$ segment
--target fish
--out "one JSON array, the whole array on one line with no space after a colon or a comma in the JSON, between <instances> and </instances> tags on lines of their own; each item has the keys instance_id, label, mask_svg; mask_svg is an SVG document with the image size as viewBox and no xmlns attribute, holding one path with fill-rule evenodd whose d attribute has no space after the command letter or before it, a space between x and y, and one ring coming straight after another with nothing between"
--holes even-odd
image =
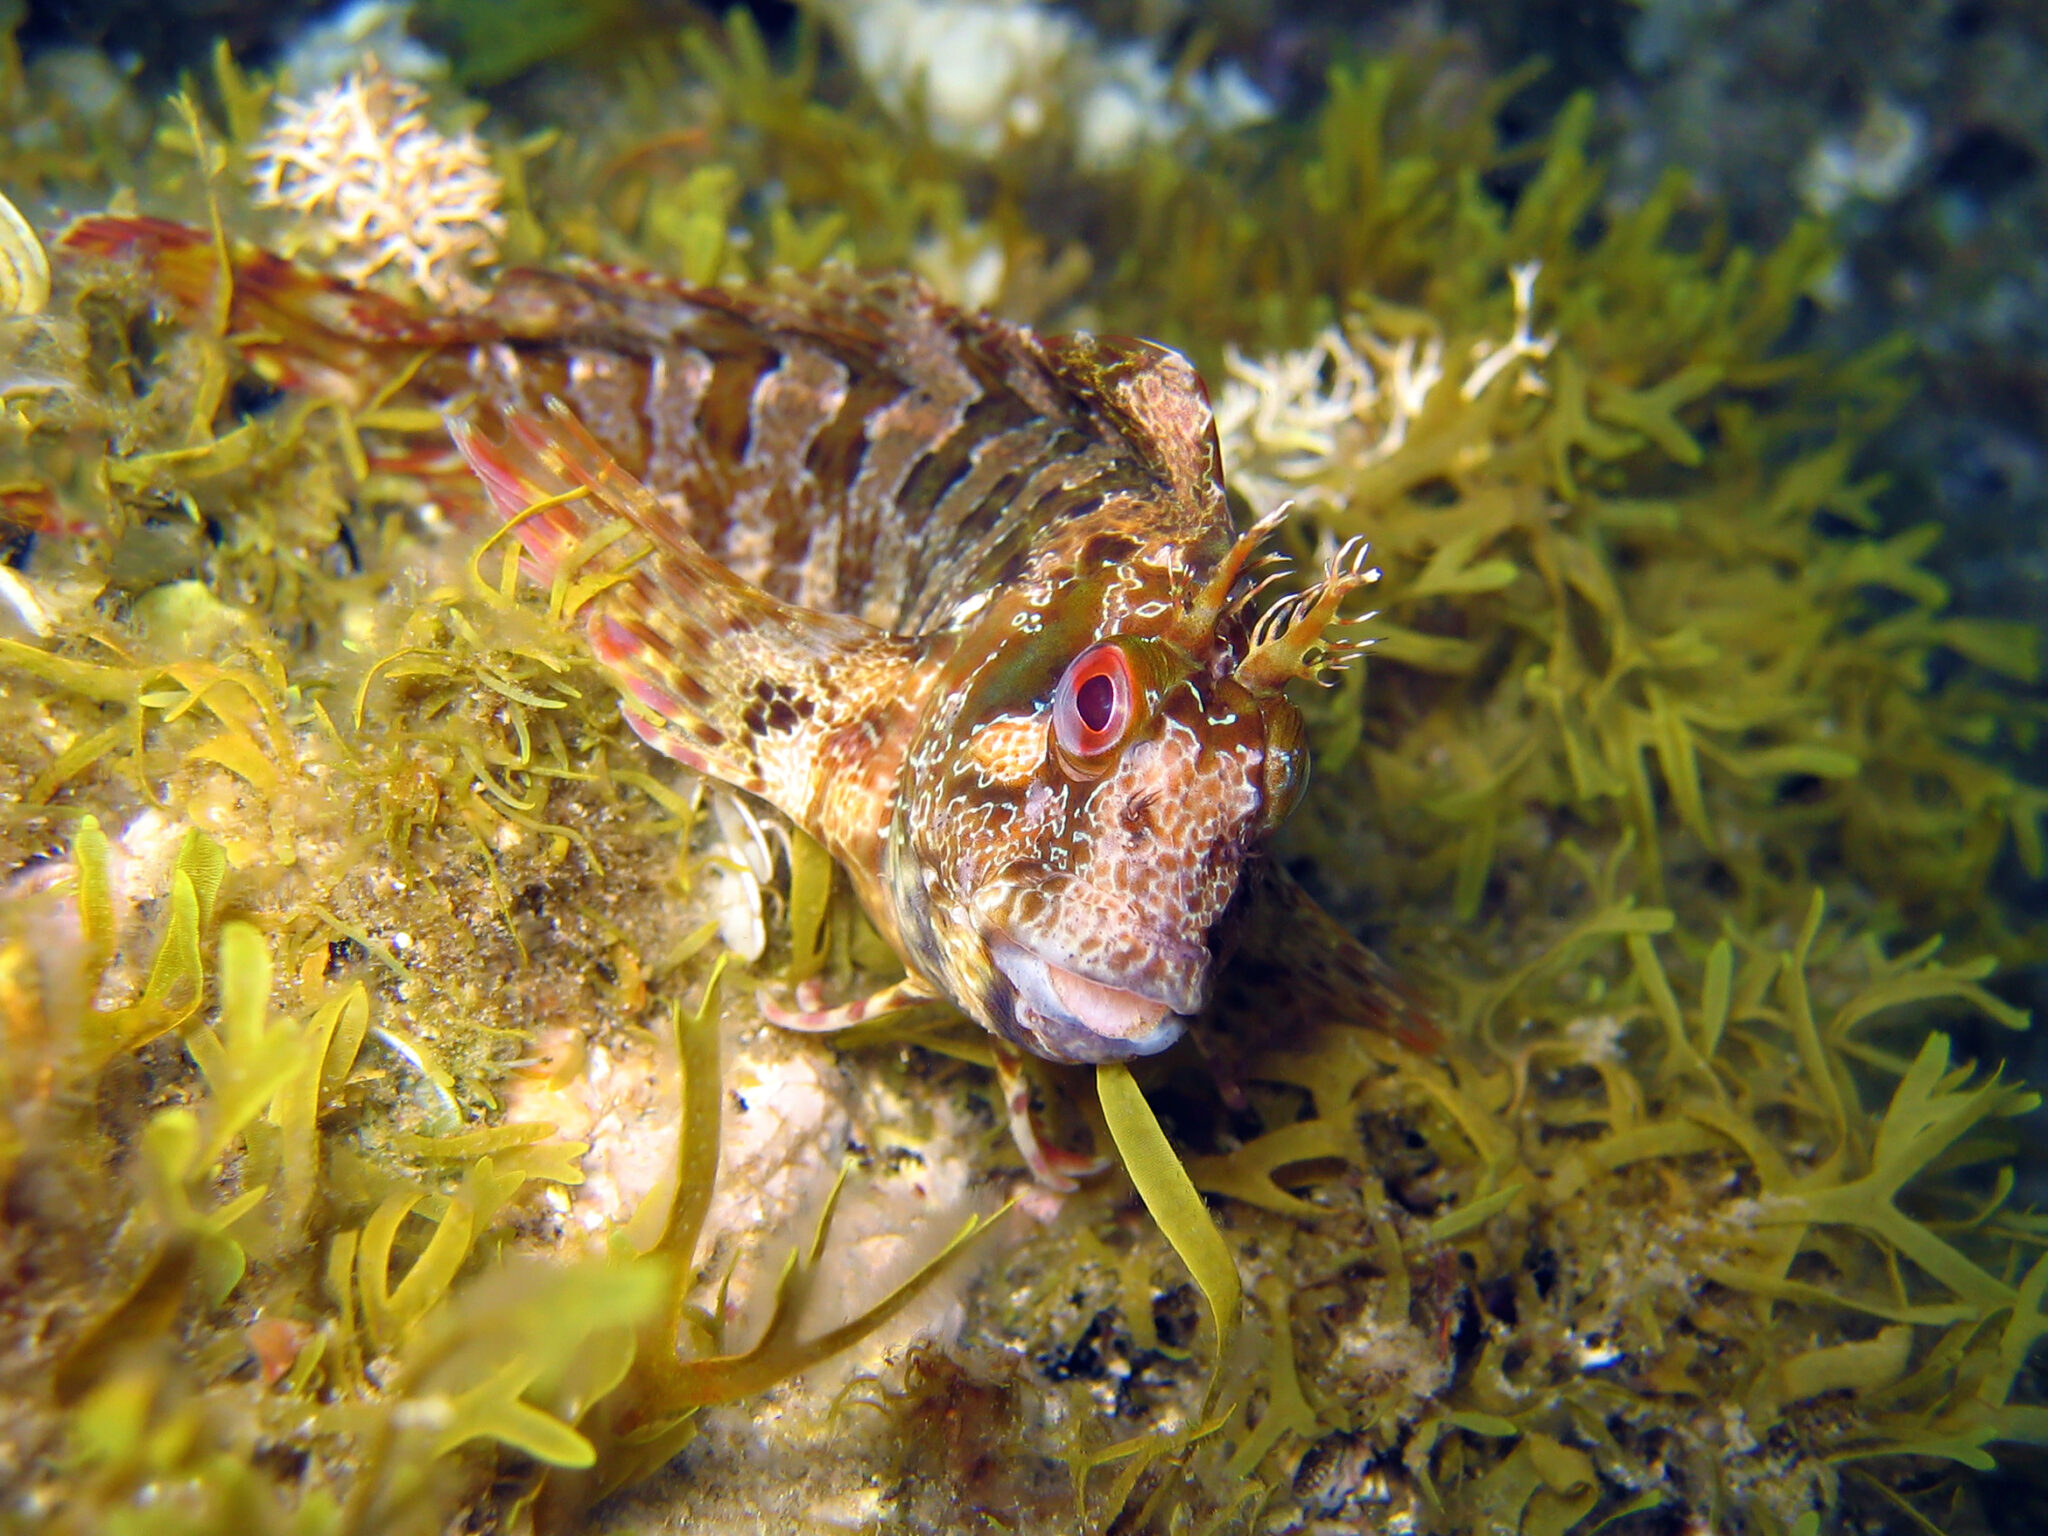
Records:
<instances>
[{"instance_id":1,"label":"fish","mask_svg":"<svg viewBox=\"0 0 2048 1536\"><path fill-rule=\"evenodd\" d=\"M1267 548L1286 511L1233 522L1208 392L1185 356L1141 338L1037 332L946 303L916 278L834 270L742 288L702 289L606 266L506 271L475 310L436 315L176 224L105 216L74 224L59 244L76 254L143 253L155 280L194 311L214 313L276 384L361 402L409 367L405 395L446 411L452 444L542 584L573 574L589 649L617 681L625 721L651 749L766 802L830 850L906 976L870 998L768 1004L774 1022L824 1032L932 1001L953 1005L990 1035L1012 1132L1035 1177L1063 1189L1096 1164L1050 1144L1035 1125L1025 1062L1096 1065L1165 1052L1210 1011L1237 935L1307 950L1327 1008L1426 1043L1430 1029L1377 958L1320 910L1265 853L1310 771L1306 732L1288 686L1327 679L1363 649L1339 631L1346 601L1376 578L1361 540L1345 544L1304 584ZM1285 991L1286 964L1260 960Z\"/></svg>"}]
</instances>

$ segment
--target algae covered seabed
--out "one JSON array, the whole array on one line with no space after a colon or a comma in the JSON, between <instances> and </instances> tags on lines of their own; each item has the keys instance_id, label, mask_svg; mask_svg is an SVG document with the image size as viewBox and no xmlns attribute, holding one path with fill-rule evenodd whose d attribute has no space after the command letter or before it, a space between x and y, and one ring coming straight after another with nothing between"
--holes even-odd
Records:
<instances>
[{"instance_id":1,"label":"algae covered seabed","mask_svg":"<svg viewBox=\"0 0 2048 1536\"><path fill-rule=\"evenodd\" d=\"M61 1532L810 1531L2022 1532L2041 1524L2048 1280L2037 1095L2010 1069L2028 1023L2012 978L2042 961L2043 790L2016 768L2036 748L2038 635L2029 623L1951 608L1925 503L1871 466L1920 408L1911 346L1813 347L1813 313L1841 283L1839 216L1749 247L1685 178L1610 177L1611 121L1427 27L1338 48L1292 96L1243 67L1249 6L1159 32L1176 8L822 3L793 20L610 7L478 22L475 7L365 8L251 49L186 46L183 71L46 39L0 53L0 188L18 208L0 298L0 1528ZM1305 697L1317 780L1275 853L1392 962L1443 1033L1433 1052L1285 1006L1145 1066L1137 1080L1202 1202L1139 1199L1120 1170L1056 1199L1023 1178L976 1034L944 1015L827 1041L767 1029L754 992L817 977L838 996L888 981L893 963L813 844L639 745L568 617L588 593L523 585L403 376L312 380L279 336L229 328L225 295L178 305L146 253L62 246L73 216L155 215L276 250L420 306L472 304L505 264L596 260L726 284L833 261L920 274L950 297L1041 328L1141 333L1189 351L1208 375L1240 510L1295 502L1283 539L1301 559L1363 533L1382 569L1369 663ZM1108 1144L1088 1076L1045 1072L1047 1119ZM983 73L934 74L935 36Z\"/></svg>"}]
</instances>

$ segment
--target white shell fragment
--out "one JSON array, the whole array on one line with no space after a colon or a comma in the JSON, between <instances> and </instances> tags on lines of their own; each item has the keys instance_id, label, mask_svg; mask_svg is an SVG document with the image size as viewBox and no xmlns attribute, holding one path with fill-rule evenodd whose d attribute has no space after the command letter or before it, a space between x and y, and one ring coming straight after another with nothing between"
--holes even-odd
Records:
<instances>
[{"instance_id":1,"label":"white shell fragment","mask_svg":"<svg viewBox=\"0 0 2048 1536\"><path fill-rule=\"evenodd\" d=\"M774 859L762 821L742 799L715 789L710 800L717 837L702 867L711 886L713 908L719 920L721 941L739 958L752 963L766 950L766 890L774 879Z\"/></svg>"},{"instance_id":2,"label":"white shell fragment","mask_svg":"<svg viewBox=\"0 0 2048 1536\"><path fill-rule=\"evenodd\" d=\"M16 317L40 313L47 303L50 291L50 270L47 254L38 235L11 201L0 193L0 317Z\"/></svg>"},{"instance_id":3,"label":"white shell fragment","mask_svg":"<svg viewBox=\"0 0 2048 1536\"><path fill-rule=\"evenodd\" d=\"M53 628L53 619L46 605L27 579L11 567L0 563L0 602L30 634L39 639L48 638Z\"/></svg>"}]
</instances>

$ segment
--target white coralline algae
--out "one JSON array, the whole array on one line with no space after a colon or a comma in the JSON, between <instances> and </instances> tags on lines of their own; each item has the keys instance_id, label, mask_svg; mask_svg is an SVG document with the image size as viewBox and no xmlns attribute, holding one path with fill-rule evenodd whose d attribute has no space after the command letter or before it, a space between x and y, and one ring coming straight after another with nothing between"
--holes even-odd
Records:
<instances>
[{"instance_id":1,"label":"white coralline algae","mask_svg":"<svg viewBox=\"0 0 2048 1536\"><path fill-rule=\"evenodd\" d=\"M486 148L473 133L444 134L427 119L427 95L411 82L389 75L372 59L364 69L307 98L278 103L270 125L250 154L252 196L257 206L293 214L298 226L286 237L287 254L312 254L340 276L359 285L387 275L433 302L467 306L483 299L473 272L494 262L505 222L497 207L503 190Z\"/></svg>"},{"instance_id":2,"label":"white coralline algae","mask_svg":"<svg viewBox=\"0 0 2048 1536\"><path fill-rule=\"evenodd\" d=\"M839 29L857 66L885 105L902 115L920 110L935 139L949 147L985 157L1064 124L1073 132L1075 157L1084 167L1103 169L1122 164L1147 144L1169 142L1189 130L1226 131L1270 117L1273 106L1235 65L1229 63L1176 82L1170 70L1140 43L1109 48L1081 18L1036 0L820 0L819 9Z\"/></svg>"},{"instance_id":3,"label":"white coralline algae","mask_svg":"<svg viewBox=\"0 0 2048 1536\"><path fill-rule=\"evenodd\" d=\"M1409 336L1394 342L1355 317L1344 327L1327 327L1309 347L1252 358L1233 346L1226 346L1226 378L1216 404L1216 421L1227 474L1251 505L1262 509L1292 500L1306 509L1338 503L1342 495L1328 483L1334 465L1361 467L1388 459L1406 443L1411 426L1444 376L1442 341Z\"/></svg>"},{"instance_id":4,"label":"white coralline algae","mask_svg":"<svg viewBox=\"0 0 2048 1536\"><path fill-rule=\"evenodd\" d=\"M1916 110L1880 96L1867 104L1863 119L1853 134L1828 134L1812 147L1795 180L1801 199L1818 214L1832 215L1856 198L1883 205L1903 193L1926 161L1929 147L1924 117Z\"/></svg>"},{"instance_id":5,"label":"white coralline algae","mask_svg":"<svg viewBox=\"0 0 2048 1536\"><path fill-rule=\"evenodd\" d=\"M1289 500L1306 511L1345 502L1347 477L1392 457L1404 447L1439 385L1455 381L1459 398L1470 402L1496 387L1541 395L1548 388L1539 366L1547 360L1558 337L1534 331L1535 291L1541 264L1530 261L1507 272L1514 309L1510 334L1500 343L1482 337L1472 342L1462 374L1439 335L1384 336L1361 314L1322 331L1308 347L1252 357L1226 344L1224 381L1216 403L1216 421L1226 473L1252 506L1263 509Z\"/></svg>"},{"instance_id":6,"label":"white coralline algae","mask_svg":"<svg viewBox=\"0 0 2048 1536\"><path fill-rule=\"evenodd\" d=\"M1102 58L1095 77L1080 94L1074 108L1077 159L1084 167L1103 171L1125 162L1144 144L1170 141L1191 128L1221 134L1270 118L1273 105L1233 61L1190 75L1178 85L1150 50L1136 43L1109 50Z\"/></svg>"}]
</instances>

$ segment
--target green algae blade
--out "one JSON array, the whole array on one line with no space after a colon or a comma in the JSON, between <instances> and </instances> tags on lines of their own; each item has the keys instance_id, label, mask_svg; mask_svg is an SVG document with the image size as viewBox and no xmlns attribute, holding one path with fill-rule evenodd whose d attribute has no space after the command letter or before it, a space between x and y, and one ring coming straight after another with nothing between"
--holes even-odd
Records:
<instances>
[{"instance_id":1,"label":"green algae blade","mask_svg":"<svg viewBox=\"0 0 2048 1536\"><path fill-rule=\"evenodd\" d=\"M1287 1288L1274 1276L1260 1282L1259 1297L1269 1314L1272 1342L1268 1406L1260 1421L1235 1451L1227 1467L1227 1477L1234 1481L1250 1478L1284 1437L1292 1433L1304 1442L1314 1440L1319 1418L1303 1394L1295 1357Z\"/></svg>"},{"instance_id":2,"label":"green algae blade","mask_svg":"<svg viewBox=\"0 0 2048 1536\"><path fill-rule=\"evenodd\" d=\"M808 979L822 970L828 957L830 938L829 919L834 871L831 855L816 841L799 830L792 830L789 836L791 883L788 907L791 951L787 980L793 983Z\"/></svg>"},{"instance_id":3,"label":"green algae blade","mask_svg":"<svg viewBox=\"0 0 2048 1536\"><path fill-rule=\"evenodd\" d=\"M115 947L116 931L109 865L109 842L96 817L89 814L81 818L74 837L73 858L77 873L80 916L87 956L84 972L89 979L96 983Z\"/></svg>"},{"instance_id":4,"label":"green algae blade","mask_svg":"<svg viewBox=\"0 0 2048 1536\"><path fill-rule=\"evenodd\" d=\"M1518 1181L1488 1195L1460 1206L1430 1224L1426 1230L1429 1241L1436 1243L1448 1242L1476 1229L1508 1206L1522 1193L1524 1182Z\"/></svg>"},{"instance_id":5,"label":"green algae blade","mask_svg":"<svg viewBox=\"0 0 2048 1536\"><path fill-rule=\"evenodd\" d=\"M722 1079L720 1069L718 1023L722 984L731 956L722 953L714 964L697 1009L688 1014L673 1006L668 1020L677 1069L681 1127L677 1158L677 1183L663 1228L646 1252L665 1254L684 1273L688 1272L710 1203L718 1164L722 1109ZM670 1321L680 1329L680 1314ZM680 1308L680 1289L675 1300Z\"/></svg>"},{"instance_id":6,"label":"green algae blade","mask_svg":"<svg viewBox=\"0 0 2048 1536\"><path fill-rule=\"evenodd\" d=\"M1205 1399L1204 1414L1213 1403L1240 1324L1243 1301L1242 1284L1228 1248L1188 1174L1171 1147L1129 1069L1121 1063L1108 1063L1097 1067L1098 1092L1106 1123L1126 1170L1152 1216L1197 1283L1210 1310L1216 1333L1216 1357Z\"/></svg>"},{"instance_id":7,"label":"green algae blade","mask_svg":"<svg viewBox=\"0 0 2048 1536\"><path fill-rule=\"evenodd\" d=\"M989 1217L971 1216L938 1251L884 1297L851 1320L814 1337L800 1340L795 1337L796 1319L813 1272L793 1252L785 1262L777 1286L776 1300L764 1335L746 1352L684 1361L664 1371L663 1391L652 1399L657 1412L678 1412L750 1396L819 1364L884 1326L922 1293L952 1259L1004 1217L1011 1207L1005 1206ZM823 1236L813 1239L813 1255Z\"/></svg>"}]
</instances>

